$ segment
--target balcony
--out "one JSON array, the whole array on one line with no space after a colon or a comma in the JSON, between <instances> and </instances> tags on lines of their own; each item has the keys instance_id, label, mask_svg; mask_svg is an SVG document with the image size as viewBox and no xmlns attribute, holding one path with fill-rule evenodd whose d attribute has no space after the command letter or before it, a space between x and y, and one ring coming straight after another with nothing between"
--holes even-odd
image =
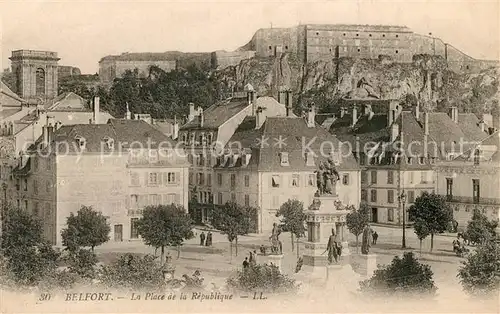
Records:
<instances>
[{"instance_id":1,"label":"balcony","mask_svg":"<svg viewBox=\"0 0 500 314\"><path fill-rule=\"evenodd\" d=\"M478 198L474 197L447 195L446 197L446 201L453 203L477 204L490 205L500 205L500 198L492 198L480 197Z\"/></svg>"}]
</instances>

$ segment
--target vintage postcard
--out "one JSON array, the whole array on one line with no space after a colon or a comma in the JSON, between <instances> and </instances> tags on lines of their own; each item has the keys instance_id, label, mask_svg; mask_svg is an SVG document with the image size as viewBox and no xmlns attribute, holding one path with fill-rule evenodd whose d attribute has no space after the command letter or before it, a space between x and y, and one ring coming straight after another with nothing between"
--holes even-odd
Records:
<instances>
[{"instance_id":1,"label":"vintage postcard","mask_svg":"<svg viewBox=\"0 0 500 314\"><path fill-rule=\"evenodd\" d=\"M207 313L381 313L498 313L500 288L500 206L499 1L361 1L328 0L308 1L77 1L0 1L0 313Z\"/></svg>"}]
</instances>

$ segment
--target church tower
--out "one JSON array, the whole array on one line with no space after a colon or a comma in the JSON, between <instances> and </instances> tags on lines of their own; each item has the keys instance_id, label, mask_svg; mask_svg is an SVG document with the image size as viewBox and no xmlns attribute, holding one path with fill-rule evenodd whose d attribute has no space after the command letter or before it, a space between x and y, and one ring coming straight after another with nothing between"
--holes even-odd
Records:
<instances>
[{"instance_id":1,"label":"church tower","mask_svg":"<svg viewBox=\"0 0 500 314\"><path fill-rule=\"evenodd\" d=\"M36 102L40 100L45 101L53 99L58 95L58 61L60 60L56 52L28 50L17 50L12 52L10 59L12 64L12 72L14 73L16 81L15 91L20 97L32 102Z\"/></svg>"}]
</instances>

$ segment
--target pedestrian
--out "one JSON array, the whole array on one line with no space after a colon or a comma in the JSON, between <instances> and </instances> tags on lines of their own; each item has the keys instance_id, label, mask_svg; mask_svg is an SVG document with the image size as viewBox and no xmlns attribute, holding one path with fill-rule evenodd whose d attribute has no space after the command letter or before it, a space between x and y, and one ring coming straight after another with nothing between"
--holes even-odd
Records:
<instances>
[{"instance_id":1,"label":"pedestrian","mask_svg":"<svg viewBox=\"0 0 500 314\"><path fill-rule=\"evenodd\" d=\"M206 242L206 246L211 246L212 244L212 233L209 231L207 235Z\"/></svg>"},{"instance_id":2,"label":"pedestrian","mask_svg":"<svg viewBox=\"0 0 500 314\"><path fill-rule=\"evenodd\" d=\"M254 260L254 256L252 251L250 251L249 254L249 263L252 264L253 264Z\"/></svg>"},{"instance_id":3,"label":"pedestrian","mask_svg":"<svg viewBox=\"0 0 500 314\"><path fill-rule=\"evenodd\" d=\"M243 269L247 269L249 266L248 257L245 257L245 260L243 262Z\"/></svg>"},{"instance_id":4,"label":"pedestrian","mask_svg":"<svg viewBox=\"0 0 500 314\"><path fill-rule=\"evenodd\" d=\"M375 230L372 236L373 240L373 244L377 244L378 234Z\"/></svg>"},{"instance_id":5,"label":"pedestrian","mask_svg":"<svg viewBox=\"0 0 500 314\"><path fill-rule=\"evenodd\" d=\"M200 235L200 246L204 246L205 242L205 233L202 231Z\"/></svg>"},{"instance_id":6,"label":"pedestrian","mask_svg":"<svg viewBox=\"0 0 500 314\"><path fill-rule=\"evenodd\" d=\"M260 249L260 253L264 255L266 254L266 249L263 244L262 246L261 244Z\"/></svg>"}]
</instances>

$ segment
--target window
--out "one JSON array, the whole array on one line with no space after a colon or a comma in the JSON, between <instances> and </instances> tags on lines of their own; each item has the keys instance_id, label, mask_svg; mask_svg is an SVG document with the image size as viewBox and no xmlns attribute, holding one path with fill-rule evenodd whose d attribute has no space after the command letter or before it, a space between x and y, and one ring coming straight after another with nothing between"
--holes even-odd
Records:
<instances>
[{"instance_id":1,"label":"window","mask_svg":"<svg viewBox=\"0 0 500 314\"><path fill-rule=\"evenodd\" d=\"M397 34L394 36L397 38L400 36Z\"/></svg>"},{"instance_id":2,"label":"window","mask_svg":"<svg viewBox=\"0 0 500 314\"><path fill-rule=\"evenodd\" d=\"M282 152L280 153L281 161L281 166L289 166L288 153L286 152Z\"/></svg>"},{"instance_id":3,"label":"window","mask_svg":"<svg viewBox=\"0 0 500 314\"><path fill-rule=\"evenodd\" d=\"M349 174L343 174L342 181L343 185L349 185Z\"/></svg>"},{"instance_id":4,"label":"window","mask_svg":"<svg viewBox=\"0 0 500 314\"><path fill-rule=\"evenodd\" d=\"M299 174L293 174L292 176L291 183L292 187L299 187L299 182L300 178Z\"/></svg>"},{"instance_id":5,"label":"window","mask_svg":"<svg viewBox=\"0 0 500 314\"><path fill-rule=\"evenodd\" d=\"M393 222L394 220L394 210L391 208L388 209L388 214L387 219L389 222Z\"/></svg>"},{"instance_id":6,"label":"window","mask_svg":"<svg viewBox=\"0 0 500 314\"><path fill-rule=\"evenodd\" d=\"M370 193L370 201L373 202L377 202L377 190L371 190Z\"/></svg>"},{"instance_id":7,"label":"window","mask_svg":"<svg viewBox=\"0 0 500 314\"><path fill-rule=\"evenodd\" d=\"M230 181L231 186L233 189L236 185L236 174L231 174Z\"/></svg>"},{"instance_id":8,"label":"window","mask_svg":"<svg viewBox=\"0 0 500 314\"><path fill-rule=\"evenodd\" d=\"M193 162L193 155L189 154L188 155L188 161L192 166Z\"/></svg>"},{"instance_id":9,"label":"window","mask_svg":"<svg viewBox=\"0 0 500 314\"><path fill-rule=\"evenodd\" d=\"M204 164L204 156L203 154L199 154L198 157L197 162L198 160L198 166L203 166Z\"/></svg>"},{"instance_id":10,"label":"window","mask_svg":"<svg viewBox=\"0 0 500 314\"><path fill-rule=\"evenodd\" d=\"M28 189L28 183L27 179L24 179L24 182L23 187L24 191L27 191Z\"/></svg>"},{"instance_id":11,"label":"window","mask_svg":"<svg viewBox=\"0 0 500 314\"><path fill-rule=\"evenodd\" d=\"M424 165L425 163L425 157L419 157L419 163L420 165Z\"/></svg>"},{"instance_id":12,"label":"window","mask_svg":"<svg viewBox=\"0 0 500 314\"><path fill-rule=\"evenodd\" d=\"M25 210L28 210L28 200L24 200L24 206Z\"/></svg>"},{"instance_id":13,"label":"window","mask_svg":"<svg viewBox=\"0 0 500 314\"><path fill-rule=\"evenodd\" d=\"M474 165L479 165L480 159L480 151L476 149L474 152Z\"/></svg>"},{"instance_id":14,"label":"window","mask_svg":"<svg viewBox=\"0 0 500 314\"><path fill-rule=\"evenodd\" d=\"M278 208L280 205L279 195L273 195L272 200L272 207L274 208Z\"/></svg>"},{"instance_id":15,"label":"window","mask_svg":"<svg viewBox=\"0 0 500 314\"><path fill-rule=\"evenodd\" d=\"M33 208L33 215L35 216L39 216L39 203L37 202L35 202Z\"/></svg>"},{"instance_id":16,"label":"window","mask_svg":"<svg viewBox=\"0 0 500 314\"><path fill-rule=\"evenodd\" d=\"M446 197L448 201L451 201L453 196L453 179L451 178L446 178Z\"/></svg>"},{"instance_id":17,"label":"window","mask_svg":"<svg viewBox=\"0 0 500 314\"><path fill-rule=\"evenodd\" d=\"M479 179L472 179L473 187L473 202L476 204L480 203L479 202L480 196L480 184Z\"/></svg>"},{"instance_id":18,"label":"window","mask_svg":"<svg viewBox=\"0 0 500 314\"><path fill-rule=\"evenodd\" d=\"M17 204L17 208L20 208L21 204L20 206L20 201L18 198L16 202Z\"/></svg>"},{"instance_id":19,"label":"window","mask_svg":"<svg viewBox=\"0 0 500 314\"><path fill-rule=\"evenodd\" d=\"M357 51L360 52L361 51L358 47Z\"/></svg>"},{"instance_id":20,"label":"window","mask_svg":"<svg viewBox=\"0 0 500 314\"><path fill-rule=\"evenodd\" d=\"M398 50L396 50L395 53L398 54Z\"/></svg>"},{"instance_id":21,"label":"window","mask_svg":"<svg viewBox=\"0 0 500 314\"><path fill-rule=\"evenodd\" d=\"M369 37L372 37L372 34L369 34Z\"/></svg>"},{"instance_id":22,"label":"window","mask_svg":"<svg viewBox=\"0 0 500 314\"><path fill-rule=\"evenodd\" d=\"M316 175L314 174L309 174L308 177L308 186L312 186L312 187L316 186L315 182L316 178Z\"/></svg>"},{"instance_id":23,"label":"window","mask_svg":"<svg viewBox=\"0 0 500 314\"><path fill-rule=\"evenodd\" d=\"M412 164L412 158L411 157L407 157L407 164L410 165Z\"/></svg>"},{"instance_id":24,"label":"window","mask_svg":"<svg viewBox=\"0 0 500 314\"><path fill-rule=\"evenodd\" d=\"M377 184L377 172L375 171L371 171L371 184Z\"/></svg>"},{"instance_id":25,"label":"window","mask_svg":"<svg viewBox=\"0 0 500 314\"><path fill-rule=\"evenodd\" d=\"M359 34L357 32L356 36L359 37Z\"/></svg>"},{"instance_id":26,"label":"window","mask_svg":"<svg viewBox=\"0 0 500 314\"><path fill-rule=\"evenodd\" d=\"M232 202L236 202L236 197L235 193L231 193L231 200Z\"/></svg>"},{"instance_id":27,"label":"window","mask_svg":"<svg viewBox=\"0 0 500 314\"><path fill-rule=\"evenodd\" d=\"M387 184L393 184L394 182L394 171L390 170L389 170L387 174L388 174L387 179Z\"/></svg>"},{"instance_id":28,"label":"window","mask_svg":"<svg viewBox=\"0 0 500 314\"><path fill-rule=\"evenodd\" d=\"M130 207L133 208L137 208L139 204L139 202L138 195L130 195Z\"/></svg>"},{"instance_id":29,"label":"window","mask_svg":"<svg viewBox=\"0 0 500 314\"><path fill-rule=\"evenodd\" d=\"M198 173L197 176L197 184L199 185L203 185L204 183L204 174L202 173Z\"/></svg>"},{"instance_id":30,"label":"window","mask_svg":"<svg viewBox=\"0 0 500 314\"><path fill-rule=\"evenodd\" d=\"M18 179L16 179L16 190L19 191L20 189L20 180Z\"/></svg>"},{"instance_id":31,"label":"window","mask_svg":"<svg viewBox=\"0 0 500 314\"><path fill-rule=\"evenodd\" d=\"M218 196L217 199L218 204L220 205L224 204L223 203L222 193L219 192L217 196Z\"/></svg>"},{"instance_id":32,"label":"window","mask_svg":"<svg viewBox=\"0 0 500 314\"><path fill-rule=\"evenodd\" d=\"M207 185L210 186L212 185L212 177L210 173L208 174L207 175Z\"/></svg>"},{"instance_id":33,"label":"window","mask_svg":"<svg viewBox=\"0 0 500 314\"><path fill-rule=\"evenodd\" d=\"M38 182L37 180L34 180L33 184L34 194L37 195L39 191Z\"/></svg>"},{"instance_id":34,"label":"window","mask_svg":"<svg viewBox=\"0 0 500 314\"><path fill-rule=\"evenodd\" d=\"M159 205L160 203L160 195L154 194L150 194L149 197L149 204L155 206Z\"/></svg>"},{"instance_id":35,"label":"window","mask_svg":"<svg viewBox=\"0 0 500 314\"><path fill-rule=\"evenodd\" d=\"M361 191L361 200L363 201L367 201L368 199L367 194L367 190L363 189Z\"/></svg>"},{"instance_id":36,"label":"window","mask_svg":"<svg viewBox=\"0 0 500 314\"><path fill-rule=\"evenodd\" d=\"M414 174L411 170L409 173L409 182L411 185L414 181Z\"/></svg>"},{"instance_id":37,"label":"window","mask_svg":"<svg viewBox=\"0 0 500 314\"><path fill-rule=\"evenodd\" d=\"M149 173L149 184L152 185L157 185L158 183L158 173Z\"/></svg>"},{"instance_id":38,"label":"window","mask_svg":"<svg viewBox=\"0 0 500 314\"><path fill-rule=\"evenodd\" d=\"M245 175L244 177L244 181L245 187L249 187L249 175Z\"/></svg>"},{"instance_id":39,"label":"window","mask_svg":"<svg viewBox=\"0 0 500 314\"><path fill-rule=\"evenodd\" d=\"M421 174L421 183L427 183L427 173L426 171L422 171Z\"/></svg>"},{"instance_id":40,"label":"window","mask_svg":"<svg viewBox=\"0 0 500 314\"><path fill-rule=\"evenodd\" d=\"M408 191L408 202L409 204L414 203L415 199L415 195L414 191Z\"/></svg>"},{"instance_id":41,"label":"window","mask_svg":"<svg viewBox=\"0 0 500 314\"><path fill-rule=\"evenodd\" d=\"M365 171L361 171L361 183L363 184L367 183L368 179L367 181L368 173Z\"/></svg>"},{"instance_id":42,"label":"window","mask_svg":"<svg viewBox=\"0 0 500 314\"><path fill-rule=\"evenodd\" d=\"M222 178L222 174L218 173L220 174L217 174L217 178L218 186L222 186L222 180L223 182Z\"/></svg>"},{"instance_id":43,"label":"window","mask_svg":"<svg viewBox=\"0 0 500 314\"><path fill-rule=\"evenodd\" d=\"M385 37L385 34L382 34L382 37Z\"/></svg>"},{"instance_id":44,"label":"window","mask_svg":"<svg viewBox=\"0 0 500 314\"><path fill-rule=\"evenodd\" d=\"M207 156L209 157L205 158L205 166L210 167L212 166L212 160L211 156Z\"/></svg>"},{"instance_id":45,"label":"window","mask_svg":"<svg viewBox=\"0 0 500 314\"><path fill-rule=\"evenodd\" d=\"M193 183L193 173L189 173L189 178L188 176L189 184L192 185Z\"/></svg>"},{"instance_id":46,"label":"window","mask_svg":"<svg viewBox=\"0 0 500 314\"><path fill-rule=\"evenodd\" d=\"M271 50L272 48L272 46L268 46L268 49Z\"/></svg>"},{"instance_id":47,"label":"window","mask_svg":"<svg viewBox=\"0 0 500 314\"><path fill-rule=\"evenodd\" d=\"M167 175L167 182L168 184L172 184L176 183L176 174L173 172L168 172Z\"/></svg>"},{"instance_id":48,"label":"window","mask_svg":"<svg viewBox=\"0 0 500 314\"><path fill-rule=\"evenodd\" d=\"M389 204L393 204L394 202L394 190L387 190L387 200Z\"/></svg>"},{"instance_id":49,"label":"window","mask_svg":"<svg viewBox=\"0 0 500 314\"><path fill-rule=\"evenodd\" d=\"M137 224L139 220L139 218L131 218L130 224L131 228L130 238L133 239L137 239L139 235L138 232Z\"/></svg>"},{"instance_id":50,"label":"window","mask_svg":"<svg viewBox=\"0 0 500 314\"><path fill-rule=\"evenodd\" d=\"M135 172L131 172L130 177L130 184L133 186L138 186L140 185L139 178L139 174Z\"/></svg>"},{"instance_id":51,"label":"window","mask_svg":"<svg viewBox=\"0 0 500 314\"><path fill-rule=\"evenodd\" d=\"M249 196L247 193L244 198L245 206L249 206L250 203Z\"/></svg>"},{"instance_id":52,"label":"window","mask_svg":"<svg viewBox=\"0 0 500 314\"><path fill-rule=\"evenodd\" d=\"M278 175L273 175L272 178L271 186L277 188L281 187L280 186L280 176Z\"/></svg>"}]
</instances>

